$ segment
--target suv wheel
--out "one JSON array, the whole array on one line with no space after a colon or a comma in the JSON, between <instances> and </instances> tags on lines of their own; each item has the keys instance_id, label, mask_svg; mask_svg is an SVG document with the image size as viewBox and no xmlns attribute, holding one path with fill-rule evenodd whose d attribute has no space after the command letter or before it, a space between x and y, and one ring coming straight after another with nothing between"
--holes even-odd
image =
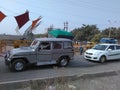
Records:
<instances>
[{"instance_id":1,"label":"suv wheel","mask_svg":"<svg viewBox=\"0 0 120 90\"><path fill-rule=\"evenodd\" d=\"M10 69L13 71L21 71L25 69L25 61L22 59L18 59L16 60L11 64Z\"/></svg>"},{"instance_id":2,"label":"suv wheel","mask_svg":"<svg viewBox=\"0 0 120 90\"><path fill-rule=\"evenodd\" d=\"M62 67L64 67L68 65L69 61L70 60L66 57L61 57L59 60L59 61L58 65Z\"/></svg>"},{"instance_id":3,"label":"suv wheel","mask_svg":"<svg viewBox=\"0 0 120 90\"><path fill-rule=\"evenodd\" d=\"M104 63L106 61L106 57L105 56L101 56L100 60L98 60L102 63Z\"/></svg>"}]
</instances>

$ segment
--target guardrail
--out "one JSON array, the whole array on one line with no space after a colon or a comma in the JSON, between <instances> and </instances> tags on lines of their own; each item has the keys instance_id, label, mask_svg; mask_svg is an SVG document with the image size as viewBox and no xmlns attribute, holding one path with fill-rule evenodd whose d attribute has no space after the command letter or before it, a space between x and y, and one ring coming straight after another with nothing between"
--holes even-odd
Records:
<instances>
[{"instance_id":1,"label":"guardrail","mask_svg":"<svg viewBox=\"0 0 120 90\"><path fill-rule=\"evenodd\" d=\"M29 46L30 45L32 41L26 40L0 40L0 53L6 52L6 51L11 49L20 47L25 46Z\"/></svg>"}]
</instances>

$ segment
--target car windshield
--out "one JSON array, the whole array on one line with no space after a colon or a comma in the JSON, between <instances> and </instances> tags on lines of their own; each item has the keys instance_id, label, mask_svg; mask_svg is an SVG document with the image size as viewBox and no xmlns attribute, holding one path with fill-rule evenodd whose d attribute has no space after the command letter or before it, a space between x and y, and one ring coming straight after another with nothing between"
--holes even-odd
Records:
<instances>
[{"instance_id":1,"label":"car windshield","mask_svg":"<svg viewBox=\"0 0 120 90\"><path fill-rule=\"evenodd\" d=\"M98 50L105 50L107 47L107 45L97 45L93 47L93 49Z\"/></svg>"}]
</instances>

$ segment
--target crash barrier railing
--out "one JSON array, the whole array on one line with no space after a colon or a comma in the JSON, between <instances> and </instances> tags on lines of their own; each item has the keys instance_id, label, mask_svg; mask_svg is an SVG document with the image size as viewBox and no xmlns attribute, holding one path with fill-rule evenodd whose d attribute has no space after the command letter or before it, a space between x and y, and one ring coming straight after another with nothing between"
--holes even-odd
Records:
<instances>
[{"instance_id":1,"label":"crash barrier railing","mask_svg":"<svg viewBox=\"0 0 120 90\"><path fill-rule=\"evenodd\" d=\"M13 48L16 48L24 46L29 46L30 45L32 41L28 40L0 40L0 53L3 52L4 52ZM73 46L74 46L74 50L75 52L79 52L79 50L80 44L76 43L78 44L74 43ZM82 45L84 49L85 50L90 48L94 45Z\"/></svg>"},{"instance_id":2,"label":"crash barrier railing","mask_svg":"<svg viewBox=\"0 0 120 90\"><path fill-rule=\"evenodd\" d=\"M32 41L28 40L14 40L13 43L14 48L16 48L24 46L29 46L30 45Z\"/></svg>"},{"instance_id":3,"label":"crash barrier railing","mask_svg":"<svg viewBox=\"0 0 120 90\"><path fill-rule=\"evenodd\" d=\"M87 45L82 44L82 45L74 43L73 45L74 49L74 52L79 52L80 45L81 46L82 46L85 52L88 48L89 49L93 47L93 45L85 44Z\"/></svg>"},{"instance_id":4,"label":"crash barrier railing","mask_svg":"<svg viewBox=\"0 0 120 90\"><path fill-rule=\"evenodd\" d=\"M0 40L0 52L6 51L6 46L5 48L6 44L6 41L4 40Z\"/></svg>"},{"instance_id":5,"label":"crash barrier railing","mask_svg":"<svg viewBox=\"0 0 120 90\"><path fill-rule=\"evenodd\" d=\"M20 47L25 46L29 46L30 45L32 41L26 40L0 40L0 53L2 53L6 51L11 49Z\"/></svg>"}]
</instances>

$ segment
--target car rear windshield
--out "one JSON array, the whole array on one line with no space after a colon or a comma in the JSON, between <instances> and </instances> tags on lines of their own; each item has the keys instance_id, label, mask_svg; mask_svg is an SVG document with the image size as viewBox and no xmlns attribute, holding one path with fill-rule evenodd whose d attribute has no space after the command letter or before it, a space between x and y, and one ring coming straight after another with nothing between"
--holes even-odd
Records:
<instances>
[{"instance_id":1,"label":"car rear windshield","mask_svg":"<svg viewBox=\"0 0 120 90\"><path fill-rule=\"evenodd\" d=\"M107 45L97 45L93 47L93 49L98 50L105 50L107 47Z\"/></svg>"}]
</instances>

